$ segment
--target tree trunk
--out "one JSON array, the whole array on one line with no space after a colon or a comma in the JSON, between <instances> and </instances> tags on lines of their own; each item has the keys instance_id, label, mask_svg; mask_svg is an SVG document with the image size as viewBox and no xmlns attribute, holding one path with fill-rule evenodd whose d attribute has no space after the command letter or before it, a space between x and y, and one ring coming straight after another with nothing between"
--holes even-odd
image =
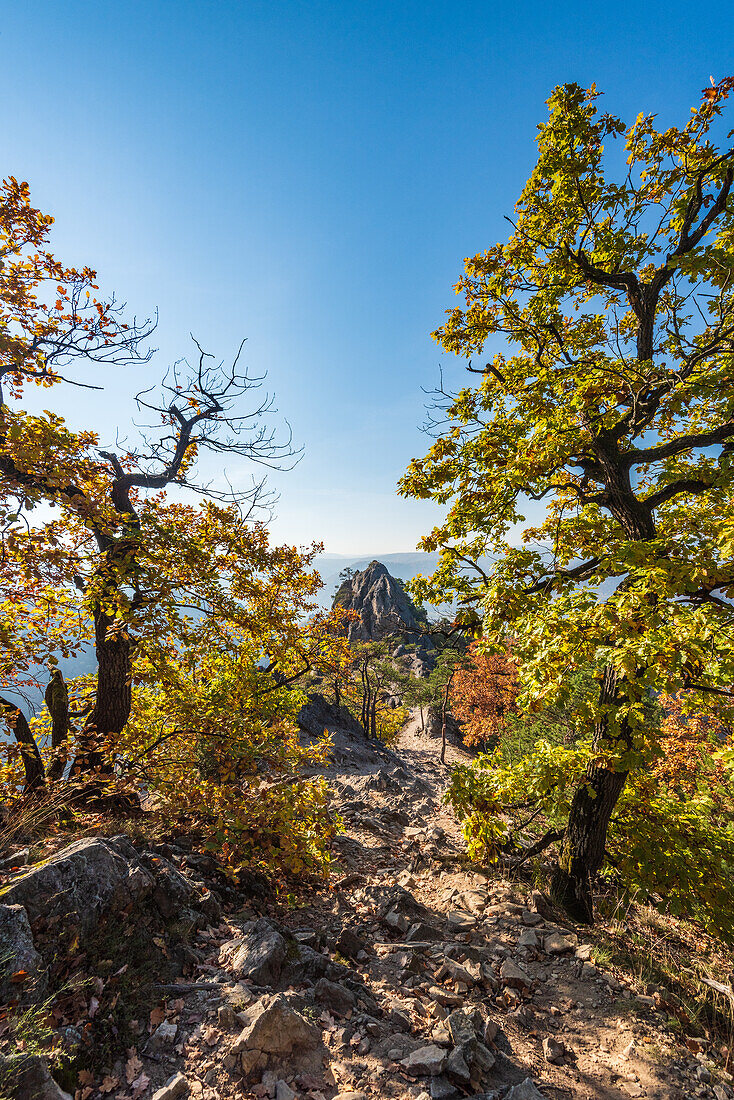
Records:
<instances>
[{"instance_id":1,"label":"tree trunk","mask_svg":"<svg viewBox=\"0 0 734 1100\"><path fill-rule=\"evenodd\" d=\"M16 704L0 695L0 709L19 746L24 768L25 778L24 793L38 790L45 785L45 773L41 756L25 715Z\"/></svg>"},{"instance_id":2,"label":"tree trunk","mask_svg":"<svg viewBox=\"0 0 734 1100\"><path fill-rule=\"evenodd\" d=\"M550 890L552 899L564 909L573 920L583 923L593 923L592 881L603 864L609 820L627 779L628 771L614 771L602 765L590 764L583 780L574 794L563 839L560 856L552 877ZM630 746L630 731L625 721L613 741L606 714L596 724L594 732L594 746L604 748L606 743L614 751ZM618 699L618 680L613 668L606 666L600 690L600 706L607 706Z\"/></svg>"},{"instance_id":3,"label":"tree trunk","mask_svg":"<svg viewBox=\"0 0 734 1100\"><path fill-rule=\"evenodd\" d=\"M120 734L128 719L131 707L131 643L125 628L98 609L95 613L95 646L98 663L96 696L94 706L83 728L80 739L80 749L72 768L72 774L78 775L95 770L111 775L109 764L104 760L101 750L102 743L111 734Z\"/></svg>"},{"instance_id":4,"label":"tree trunk","mask_svg":"<svg viewBox=\"0 0 734 1100\"><path fill-rule=\"evenodd\" d=\"M45 702L52 720L52 747L54 755L48 770L49 779L56 780L62 777L68 755L61 751L68 739L69 725L69 707L68 690L60 670L55 669L45 692Z\"/></svg>"}]
</instances>

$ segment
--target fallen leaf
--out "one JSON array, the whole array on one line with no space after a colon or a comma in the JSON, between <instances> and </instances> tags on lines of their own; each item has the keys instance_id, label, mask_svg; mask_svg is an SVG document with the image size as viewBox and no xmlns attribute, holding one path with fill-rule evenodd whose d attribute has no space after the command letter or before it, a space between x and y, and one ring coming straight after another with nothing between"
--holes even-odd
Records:
<instances>
[{"instance_id":1,"label":"fallen leaf","mask_svg":"<svg viewBox=\"0 0 734 1100\"><path fill-rule=\"evenodd\" d=\"M99 1009L99 999L94 996L90 998L88 1010L88 1015L90 1019L93 1019Z\"/></svg>"},{"instance_id":2,"label":"fallen leaf","mask_svg":"<svg viewBox=\"0 0 734 1100\"><path fill-rule=\"evenodd\" d=\"M141 1073L137 1079L131 1083L133 1091L133 1100L137 1100L147 1089L150 1083L150 1078L145 1073Z\"/></svg>"},{"instance_id":3,"label":"fallen leaf","mask_svg":"<svg viewBox=\"0 0 734 1100\"><path fill-rule=\"evenodd\" d=\"M142 1070L142 1063L133 1047L131 1052L129 1052L130 1055L126 1064L125 1074L127 1083L132 1085Z\"/></svg>"},{"instance_id":4,"label":"fallen leaf","mask_svg":"<svg viewBox=\"0 0 734 1100\"><path fill-rule=\"evenodd\" d=\"M119 1084L119 1077L107 1075L99 1087L99 1091L103 1093L111 1093Z\"/></svg>"},{"instance_id":5,"label":"fallen leaf","mask_svg":"<svg viewBox=\"0 0 734 1100\"><path fill-rule=\"evenodd\" d=\"M149 1020L149 1030L151 1033L166 1019L166 1013L164 1007L159 1006L151 1010Z\"/></svg>"}]
</instances>

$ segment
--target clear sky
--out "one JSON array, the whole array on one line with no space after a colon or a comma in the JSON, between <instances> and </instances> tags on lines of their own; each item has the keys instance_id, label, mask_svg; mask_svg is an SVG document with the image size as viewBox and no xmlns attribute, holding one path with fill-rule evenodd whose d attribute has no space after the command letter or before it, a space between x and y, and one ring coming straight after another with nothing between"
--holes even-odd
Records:
<instances>
[{"instance_id":1,"label":"clear sky","mask_svg":"<svg viewBox=\"0 0 734 1100\"><path fill-rule=\"evenodd\" d=\"M63 262L97 266L102 289L115 290L139 316L159 309L159 366L188 353L190 330L210 351L227 358L245 335L250 366L268 371L279 409L307 451L298 469L275 478L281 497L274 533L285 542L324 541L329 552L359 555L411 550L436 516L431 505L398 499L394 486L410 457L424 453L428 441L419 432L425 396L443 362L451 382L461 374L430 339L452 297L463 258L507 236L505 222L534 162L534 132L554 83L596 83L605 93L604 108L629 120L642 110L680 124L706 83L734 72L734 4L727 2L508 3L311 0L26 2L4 3L0 35L1 172L29 181L36 204L55 216L54 249ZM107 441L129 421L138 376L109 374L104 395L44 395L76 425L95 426ZM235 481L247 475L231 463L227 471Z\"/></svg>"}]
</instances>

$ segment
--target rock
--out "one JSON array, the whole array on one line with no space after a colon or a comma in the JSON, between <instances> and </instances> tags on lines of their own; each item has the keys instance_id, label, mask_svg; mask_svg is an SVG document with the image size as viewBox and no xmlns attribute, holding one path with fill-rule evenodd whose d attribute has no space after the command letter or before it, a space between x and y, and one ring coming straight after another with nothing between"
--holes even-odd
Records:
<instances>
[{"instance_id":1,"label":"rock","mask_svg":"<svg viewBox=\"0 0 734 1100\"><path fill-rule=\"evenodd\" d=\"M558 931L554 931L544 937L543 946L545 952L550 955L558 955L570 952L575 951L577 943L577 937L573 934L565 934Z\"/></svg>"},{"instance_id":2,"label":"rock","mask_svg":"<svg viewBox=\"0 0 734 1100\"><path fill-rule=\"evenodd\" d=\"M702 1065L698 1065L695 1070L695 1076L697 1077L698 1081L706 1084L711 1082L711 1074L709 1069Z\"/></svg>"},{"instance_id":3,"label":"rock","mask_svg":"<svg viewBox=\"0 0 734 1100\"><path fill-rule=\"evenodd\" d=\"M187 1078L182 1073L178 1072L167 1080L165 1084L153 1094L151 1100L178 1100L188 1094L189 1086Z\"/></svg>"},{"instance_id":4,"label":"rock","mask_svg":"<svg viewBox=\"0 0 734 1100\"><path fill-rule=\"evenodd\" d=\"M1 899L5 905L23 905L32 927L42 918L47 929L71 938L76 936L82 947L99 922L101 915L122 910L151 898L155 888L155 877L142 866L137 853L126 837L106 838L96 837L78 840L52 857L30 867L28 871L4 888ZM54 936L49 946L54 956L58 956L58 939Z\"/></svg>"},{"instance_id":5,"label":"rock","mask_svg":"<svg viewBox=\"0 0 734 1100\"><path fill-rule=\"evenodd\" d=\"M154 876L153 902L164 919L170 920L178 916L182 909L192 907L199 910L205 914L209 922L216 923L221 919L221 906L207 888L198 889L168 860L155 853L146 852L139 857L142 863Z\"/></svg>"},{"instance_id":6,"label":"rock","mask_svg":"<svg viewBox=\"0 0 734 1100\"><path fill-rule=\"evenodd\" d=\"M537 948L539 945L539 940L535 931L531 928L527 928L519 935L517 942L517 947L524 947Z\"/></svg>"},{"instance_id":7,"label":"rock","mask_svg":"<svg viewBox=\"0 0 734 1100\"><path fill-rule=\"evenodd\" d=\"M521 914L522 923L527 926L536 926L542 923L543 919L540 913L526 909L524 909Z\"/></svg>"},{"instance_id":8,"label":"rock","mask_svg":"<svg viewBox=\"0 0 734 1100\"><path fill-rule=\"evenodd\" d=\"M383 919L384 923L392 930L399 933L406 933L410 926L410 922L407 916L395 909L388 911Z\"/></svg>"},{"instance_id":9,"label":"rock","mask_svg":"<svg viewBox=\"0 0 734 1100\"><path fill-rule=\"evenodd\" d=\"M434 1076L441 1073L446 1063L447 1057L447 1052L435 1044L429 1044L413 1051L401 1061L402 1066L410 1073L416 1075L427 1075Z\"/></svg>"},{"instance_id":10,"label":"rock","mask_svg":"<svg viewBox=\"0 0 734 1100\"><path fill-rule=\"evenodd\" d=\"M356 960L361 952L365 950L365 942L355 933L349 928L345 926L340 933L335 945L336 950L348 959Z\"/></svg>"},{"instance_id":11,"label":"rock","mask_svg":"<svg viewBox=\"0 0 734 1100\"><path fill-rule=\"evenodd\" d=\"M450 931L466 931L475 927L477 923L477 918L467 911L453 910L447 914L447 921Z\"/></svg>"},{"instance_id":12,"label":"rock","mask_svg":"<svg viewBox=\"0 0 734 1100\"><path fill-rule=\"evenodd\" d=\"M304 1051L314 1050L321 1042L321 1032L290 1006L282 994L264 996L241 1014L247 1022L231 1048L233 1054L243 1054L243 1071L249 1073L262 1055L267 1059L272 1056L286 1056L297 1050Z\"/></svg>"},{"instance_id":13,"label":"rock","mask_svg":"<svg viewBox=\"0 0 734 1100\"><path fill-rule=\"evenodd\" d=\"M436 929L422 922L417 922L411 926L405 937L406 942L414 943L412 942L436 942L443 939L442 934Z\"/></svg>"},{"instance_id":14,"label":"rock","mask_svg":"<svg viewBox=\"0 0 734 1100\"><path fill-rule=\"evenodd\" d=\"M44 1060L36 1055L14 1054L8 1057L0 1054L0 1087L3 1097L8 1097L12 1100L72 1100L71 1096L61 1088L52 1077Z\"/></svg>"},{"instance_id":15,"label":"rock","mask_svg":"<svg viewBox=\"0 0 734 1100\"><path fill-rule=\"evenodd\" d=\"M177 1031L177 1025L164 1020L156 1029L151 1036L148 1044L151 1048L156 1049L167 1046L172 1046L175 1042Z\"/></svg>"},{"instance_id":16,"label":"rock","mask_svg":"<svg viewBox=\"0 0 734 1100\"><path fill-rule=\"evenodd\" d=\"M450 1100L458 1095L458 1089L443 1076L438 1076L431 1079L429 1087L429 1094L432 1100Z\"/></svg>"},{"instance_id":17,"label":"rock","mask_svg":"<svg viewBox=\"0 0 734 1100\"><path fill-rule=\"evenodd\" d=\"M451 1013L447 1018L446 1023L452 1042L455 1046L462 1046L476 1039L483 1032L483 1021L480 1013L475 1009L460 1009Z\"/></svg>"},{"instance_id":18,"label":"rock","mask_svg":"<svg viewBox=\"0 0 734 1100\"><path fill-rule=\"evenodd\" d=\"M35 948L26 910L19 904L2 904L0 908L0 1004L15 1000L40 999L47 989L46 973L41 956ZM25 972L27 977L20 981L13 981L13 976Z\"/></svg>"},{"instance_id":19,"label":"rock","mask_svg":"<svg viewBox=\"0 0 734 1100\"><path fill-rule=\"evenodd\" d=\"M424 628L424 620L401 586L382 563L373 560L364 571L357 572L350 578L344 581L334 597L334 605L358 612L359 620L349 624L348 635L350 641L378 641L397 634L407 636L408 641L419 642Z\"/></svg>"},{"instance_id":20,"label":"rock","mask_svg":"<svg viewBox=\"0 0 734 1100\"><path fill-rule=\"evenodd\" d=\"M283 1079L277 1081L275 1091L275 1100L297 1100L297 1095Z\"/></svg>"},{"instance_id":21,"label":"rock","mask_svg":"<svg viewBox=\"0 0 734 1100\"><path fill-rule=\"evenodd\" d=\"M516 989L521 990L528 988L532 985L532 978L518 965L512 960L508 958L504 960L500 969L500 978L503 985Z\"/></svg>"},{"instance_id":22,"label":"rock","mask_svg":"<svg viewBox=\"0 0 734 1100\"><path fill-rule=\"evenodd\" d=\"M465 967L451 959L446 958L436 974L437 980L442 981L448 977L453 983L461 983L472 989L477 982L479 975L475 976Z\"/></svg>"},{"instance_id":23,"label":"rock","mask_svg":"<svg viewBox=\"0 0 734 1100\"><path fill-rule=\"evenodd\" d=\"M531 1079L528 1077L518 1084L513 1086L505 1096L505 1100L546 1100L545 1095L541 1093Z\"/></svg>"},{"instance_id":24,"label":"rock","mask_svg":"<svg viewBox=\"0 0 734 1100\"><path fill-rule=\"evenodd\" d=\"M592 944L581 944L575 949L575 957L585 961L591 960L592 950Z\"/></svg>"},{"instance_id":25,"label":"rock","mask_svg":"<svg viewBox=\"0 0 734 1100\"><path fill-rule=\"evenodd\" d=\"M544 1038L542 1045L544 1059L551 1064L557 1064L561 1062L564 1056L565 1050L562 1044L551 1036Z\"/></svg>"},{"instance_id":26,"label":"rock","mask_svg":"<svg viewBox=\"0 0 734 1100\"><path fill-rule=\"evenodd\" d=\"M347 989L323 977L315 986L315 998L331 1012L340 1016L347 1016L356 1004L356 997Z\"/></svg>"},{"instance_id":27,"label":"rock","mask_svg":"<svg viewBox=\"0 0 734 1100\"><path fill-rule=\"evenodd\" d=\"M445 1066L447 1074L464 1086L471 1086L471 1072L460 1048L455 1048L449 1055Z\"/></svg>"},{"instance_id":28,"label":"rock","mask_svg":"<svg viewBox=\"0 0 734 1100\"><path fill-rule=\"evenodd\" d=\"M230 967L237 977L248 979L259 985L274 985L278 980L287 951L287 945L284 938L267 918L261 918L237 946L231 958Z\"/></svg>"},{"instance_id":29,"label":"rock","mask_svg":"<svg viewBox=\"0 0 734 1100\"><path fill-rule=\"evenodd\" d=\"M238 1024L237 1015L230 1004L222 1004L217 1011L217 1020L219 1027L225 1030L233 1030Z\"/></svg>"},{"instance_id":30,"label":"rock","mask_svg":"<svg viewBox=\"0 0 734 1100\"><path fill-rule=\"evenodd\" d=\"M368 1094L362 1091L345 1091L337 1094L332 1100L369 1100Z\"/></svg>"},{"instance_id":31,"label":"rock","mask_svg":"<svg viewBox=\"0 0 734 1100\"><path fill-rule=\"evenodd\" d=\"M544 919L551 919L552 907L547 897L541 891L535 890L531 892L529 899L529 909L538 913Z\"/></svg>"}]
</instances>

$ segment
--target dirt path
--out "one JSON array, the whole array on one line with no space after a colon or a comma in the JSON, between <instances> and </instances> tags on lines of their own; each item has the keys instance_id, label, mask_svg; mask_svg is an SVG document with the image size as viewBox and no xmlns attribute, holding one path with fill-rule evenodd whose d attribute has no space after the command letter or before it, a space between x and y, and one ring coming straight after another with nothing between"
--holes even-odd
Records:
<instances>
[{"instance_id":1,"label":"dirt path","mask_svg":"<svg viewBox=\"0 0 734 1100\"><path fill-rule=\"evenodd\" d=\"M364 1100L381 1097L444 1100L466 1096L595 1100L702 1097L721 1100L732 1095L727 1080L708 1070L705 1057L689 1051L663 1005L594 961L594 933L567 926L529 886L475 871L464 861L459 826L441 799L449 771L438 762L440 742L426 739L414 717L404 729L394 752L363 753L354 767L346 750L328 772L345 829L335 842L336 882L278 908L250 905L199 936L192 985L163 1003L163 1016L174 1028L170 1047L146 1038L137 1051L152 1081L144 1098L175 1072L182 1075L155 1095L160 1100L189 1095L207 1100L272 1096L279 1100ZM274 1015L273 992L283 993L281 1034L294 1012L314 1029L310 1047L281 1057L253 1050L252 1030ZM121 1081L117 1100L138 1095ZM449 746L450 763L463 755Z\"/></svg>"}]
</instances>

